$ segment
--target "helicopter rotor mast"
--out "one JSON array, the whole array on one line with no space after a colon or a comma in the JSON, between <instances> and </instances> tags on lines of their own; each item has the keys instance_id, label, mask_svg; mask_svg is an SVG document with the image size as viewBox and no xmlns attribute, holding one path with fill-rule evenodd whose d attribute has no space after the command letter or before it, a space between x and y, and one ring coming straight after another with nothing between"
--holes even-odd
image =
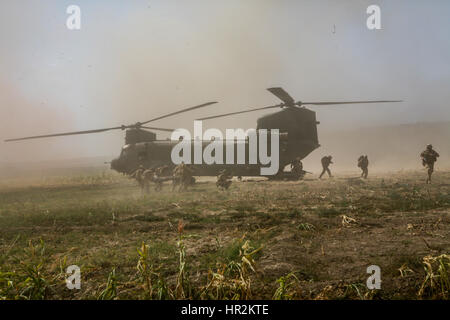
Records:
<instances>
[{"instance_id":1,"label":"helicopter rotor mast","mask_svg":"<svg viewBox=\"0 0 450 320\"><path fill-rule=\"evenodd\" d=\"M61 136L78 135L83 134L97 133L109 131L114 130L137 129L147 129L160 131L173 132L175 129L162 128L145 126L143 125L154 121L162 119L179 114L201 108L217 103L218 102L208 102L203 104L192 107L187 108L174 112L148 120L144 122L138 122L134 124L128 125L124 125L115 127L98 129L90 130L69 132L52 134L41 135L10 139L3 140L6 142L9 142L26 140L44 138L54 137Z\"/></svg>"}]
</instances>

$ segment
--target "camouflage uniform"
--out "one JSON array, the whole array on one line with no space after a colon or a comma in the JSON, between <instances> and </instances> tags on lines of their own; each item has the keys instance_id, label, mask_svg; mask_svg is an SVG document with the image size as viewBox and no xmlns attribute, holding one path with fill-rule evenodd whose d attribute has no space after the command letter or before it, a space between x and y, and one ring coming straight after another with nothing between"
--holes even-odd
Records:
<instances>
[{"instance_id":1,"label":"camouflage uniform","mask_svg":"<svg viewBox=\"0 0 450 320\"><path fill-rule=\"evenodd\" d=\"M323 169L322 173L320 174L319 179L321 179L324 173L327 172L330 178L331 176L332 178L331 172L329 168L329 165L333 163L332 160L332 156L330 155L322 158L321 161Z\"/></svg>"},{"instance_id":2,"label":"camouflage uniform","mask_svg":"<svg viewBox=\"0 0 450 320\"><path fill-rule=\"evenodd\" d=\"M181 164L177 165L173 171L173 191L175 190L176 186L179 186L179 190L186 190L189 185L193 185L195 183L195 179L193 176L193 172L190 168L189 169L183 161Z\"/></svg>"},{"instance_id":3,"label":"camouflage uniform","mask_svg":"<svg viewBox=\"0 0 450 320\"><path fill-rule=\"evenodd\" d=\"M427 168L428 177L426 181L426 183L431 183L431 177L434 170L434 164L439 156L439 154L434 150L433 149L431 144L429 144L428 146L427 144L427 149L421 153L422 162L423 166Z\"/></svg>"},{"instance_id":4,"label":"camouflage uniform","mask_svg":"<svg viewBox=\"0 0 450 320\"><path fill-rule=\"evenodd\" d=\"M293 160L291 164L291 171L295 178L297 179L301 179L304 177L305 173L305 172L303 169L303 165L300 159L301 158L297 158Z\"/></svg>"},{"instance_id":5,"label":"camouflage uniform","mask_svg":"<svg viewBox=\"0 0 450 320\"><path fill-rule=\"evenodd\" d=\"M148 183L145 172L149 170L146 170L141 164L138 169L133 172L130 176L135 179L138 183L141 189L141 192L143 193L145 192L143 191L148 192Z\"/></svg>"},{"instance_id":6,"label":"camouflage uniform","mask_svg":"<svg viewBox=\"0 0 450 320\"><path fill-rule=\"evenodd\" d=\"M155 171L156 176L161 177L167 176L170 175L170 167L167 165L163 165L165 166L158 167Z\"/></svg>"},{"instance_id":7,"label":"camouflage uniform","mask_svg":"<svg viewBox=\"0 0 450 320\"><path fill-rule=\"evenodd\" d=\"M369 166L368 156L366 155L361 155L358 159L358 167L360 167L362 171L361 177L367 179L368 175L368 164Z\"/></svg>"},{"instance_id":8,"label":"camouflage uniform","mask_svg":"<svg viewBox=\"0 0 450 320\"><path fill-rule=\"evenodd\" d=\"M190 186L194 185L196 180L195 179L193 176L194 171L188 166L186 166L184 170L184 172L182 182L183 188L185 189L189 186Z\"/></svg>"},{"instance_id":9,"label":"camouflage uniform","mask_svg":"<svg viewBox=\"0 0 450 320\"><path fill-rule=\"evenodd\" d=\"M153 182L158 185L158 184L155 178L155 170L151 169L147 169L149 170L145 170L143 174L144 178L144 186L146 193L149 193L150 183ZM155 188L155 190L158 190L158 188Z\"/></svg>"},{"instance_id":10,"label":"camouflage uniform","mask_svg":"<svg viewBox=\"0 0 450 320\"><path fill-rule=\"evenodd\" d=\"M180 186L182 178L182 167L184 164L184 162L182 162L182 163L176 166L173 171L173 176L172 191L174 191L177 186Z\"/></svg>"},{"instance_id":11,"label":"camouflage uniform","mask_svg":"<svg viewBox=\"0 0 450 320\"><path fill-rule=\"evenodd\" d=\"M218 188L227 189L229 188L232 183L231 178L232 180L232 176L228 173L227 169L220 172L221 173L217 176L217 180L216 185Z\"/></svg>"},{"instance_id":12,"label":"camouflage uniform","mask_svg":"<svg viewBox=\"0 0 450 320\"><path fill-rule=\"evenodd\" d=\"M156 168L153 172L152 170L152 179L151 179L155 184L155 191L161 191L163 186L162 172L164 172L160 169L164 167L159 167L160 168ZM167 166L163 166L165 167Z\"/></svg>"}]
</instances>

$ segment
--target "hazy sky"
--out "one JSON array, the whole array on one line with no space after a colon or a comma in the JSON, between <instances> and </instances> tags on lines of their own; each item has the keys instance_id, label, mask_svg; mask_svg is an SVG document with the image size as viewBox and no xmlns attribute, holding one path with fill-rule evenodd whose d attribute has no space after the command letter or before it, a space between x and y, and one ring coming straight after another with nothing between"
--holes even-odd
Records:
<instances>
[{"instance_id":1,"label":"hazy sky","mask_svg":"<svg viewBox=\"0 0 450 320\"><path fill-rule=\"evenodd\" d=\"M320 122L319 133L337 129L425 121L450 121L450 0L369 0L308 0L229 0L225 1L203 0L145 0L70 0L1 0L0 7L0 139L65 131L93 129L143 121L168 112L209 101L221 101L216 105L189 114L155 122L154 126L191 128L194 117L274 104L280 102L265 89L272 86L282 86L297 100L402 99L407 102L400 104L315 107ZM0 162L20 160L24 161L93 156L117 156L123 143L123 131L85 136L63 137L6 144L0 141ZM211 121L206 125L222 128L255 127L256 118L266 113L257 112L243 116ZM72 4L80 5L82 15L82 28L76 32L66 29L66 8ZM366 26L366 9L371 3L381 6L382 30L368 30Z\"/></svg>"}]
</instances>

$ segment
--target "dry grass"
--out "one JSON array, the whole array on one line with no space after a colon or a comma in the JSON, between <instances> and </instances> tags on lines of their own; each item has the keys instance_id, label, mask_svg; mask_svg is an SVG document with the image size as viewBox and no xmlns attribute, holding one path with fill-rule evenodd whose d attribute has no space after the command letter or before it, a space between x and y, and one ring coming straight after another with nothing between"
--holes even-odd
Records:
<instances>
[{"instance_id":1,"label":"dry grass","mask_svg":"<svg viewBox=\"0 0 450 320\"><path fill-rule=\"evenodd\" d=\"M139 189L132 180L111 173L46 179L45 183L16 181L9 187L2 183L0 193L0 297L6 299L356 299L448 299L448 256L450 245L450 172L437 172L433 185L424 185L422 172L408 172L375 177L355 183L353 176L343 176L321 181L312 179L296 182L234 182L229 191L218 191L213 180L202 180L188 192L172 193L169 184L160 192L141 197ZM65 285L65 267L75 264L81 267L82 290L68 290ZM382 290L372 291L365 288L367 266L374 264L381 266Z\"/></svg>"}]
</instances>

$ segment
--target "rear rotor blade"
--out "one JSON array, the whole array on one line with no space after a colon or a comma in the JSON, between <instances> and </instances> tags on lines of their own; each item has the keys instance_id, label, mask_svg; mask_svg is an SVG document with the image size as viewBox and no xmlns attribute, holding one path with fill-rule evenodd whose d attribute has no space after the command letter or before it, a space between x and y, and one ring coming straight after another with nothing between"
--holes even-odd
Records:
<instances>
[{"instance_id":1,"label":"rear rotor blade","mask_svg":"<svg viewBox=\"0 0 450 320\"><path fill-rule=\"evenodd\" d=\"M83 134L98 133L113 130L122 129L127 128L122 126L120 127L116 127L100 129L92 130L80 131L63 133L51 134L34 136L26 137L11 139L3 140L6 142L18 141L25 140L53 137L62 136L76 135Z\"/></svg>"},{"instance_id":2,"label":"rear rotor blade","mask_svg":"<svg viewBox=\"0 0 450 320\"><path fill-rule=\"evenodd\" d=\"M282 88L280 87L275 87L266 89L288 105L292 106L295 104L295 100Z\"/></svg>"},{"instance_id":3,"label":"rear rotor blade","mask_svg":"<svg viewBox=\"0 0 450 320\"><path fill-rule=\"evenodd\" d=\"M197 119L198 120L207 120L222 117L239 114L251 112L261 110L269 109L273 108L282 107L285 105L283 104L277 104L279 105L275 105L266 107L257 108L243 111L229 113L218 115L201 118Z\"/></svg>"},{"instance_id":4,"label":"rear rotor blade","mask_svg":"<svg viewBox=\"0 0 450 320\"><path fill-rule=\"evenodd\" d=\"M291 108L296 105L298 106L307 105L329 105L352 104L375 103L401 102L404 102L401 100L372 100L368 101L346 101L334 102L336 101L328 102L297 102L291 105L286 103L266 107L258 108L242 111L229 113L218 115L200 118L196 120L207 120L222 117L240 114L245 113L273 108L279 107L281 108L286 107Z\"/></svg>"},{"instance_id":5,"label":"rear rotor blade","mask_svg":"<svg viewBox=\"0 0 450 320\"><path fill-rule=\"evenodd\" d=\"M331 105L350 104L355 104L374 103L386 103L403 102L403 100L375 100L377 101L372 100L370 101L350 101L330 102L298 102L295 104L299 106L304 105Z\"/></svg>"},{"instance_id":6,"label":"rear rotor blade","mask_svg":"<svg viewBox=\"0 0 450 320\"><path fill-rule=\"evenodd\" d=\"M154 127L140 126L140 128L150 129L151 130L156 130L161 131L172 132L176 130L174 129L162 128Z\"/></svg>"},{"instance_id":7,"label":"rear rotor blade","mask_svg":"<svg viewBox=\"0 0 450 320\"><path fill-rule=\"evenodd\" d=\"M163 119L168 117L186 112L197 109L202 108L216 103L218 102L210 102L188 108L161 116L141 123L141 124L145 124L158 120Z\"/></svg>"}]
</instances>

